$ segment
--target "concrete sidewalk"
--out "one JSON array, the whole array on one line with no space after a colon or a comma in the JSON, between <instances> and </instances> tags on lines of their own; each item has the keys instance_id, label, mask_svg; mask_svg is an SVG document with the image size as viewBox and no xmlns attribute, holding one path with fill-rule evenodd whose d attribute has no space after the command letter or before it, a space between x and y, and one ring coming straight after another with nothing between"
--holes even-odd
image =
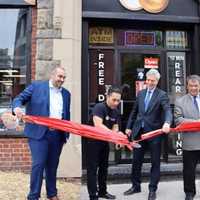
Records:
<instances>
[{"instance_id":1,"label":"concrete sidewalk","mask_svg":"<svg viewBox=\"0 0 200 200\"><path fill-rule=\"evenodd\" d=\"M176 180L178 181L166 181L160 182L158 187L157 194L157 200L183 200L185 199L185 195L183 191L183 182L180 180ZM147 200L148 196L148 183L142 183L142 192L140 193L128 196L124 196L123 193L125 191L132 185L128 184L114 184L108 185L108 191L112 194L116 195L117 199L118 200ZM83 185L81 189L81 200L86 200L90 199L88 197L87 189L85 185ZM200 200L200 180L198 180L197 179L196 184L197 193L194 199L196 200Z\"/></svg>"}]
</instances>

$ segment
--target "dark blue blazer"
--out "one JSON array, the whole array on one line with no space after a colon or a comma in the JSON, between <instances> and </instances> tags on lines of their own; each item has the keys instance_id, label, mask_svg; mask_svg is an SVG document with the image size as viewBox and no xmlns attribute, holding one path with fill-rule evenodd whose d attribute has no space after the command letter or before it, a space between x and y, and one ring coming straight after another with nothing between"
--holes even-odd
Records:
<instances>
[{"instance_id":1,"label":"dark blue blazer","mask_svg":"<svg viewBox=\"0 0 200 200\"><path fill-rule=\"evenodd\" d=\"M127 125L126 129L132 129L132 138L134 139L138 136L139 132L142 127L142 123L144 122L144 131L147 132L162 128L164 122L168 122L170 125L172 121L172 114L170 106L169 99L167 95L163 90L156 88L154 91L148 106L147 110L145 112L145 104L144 102L147 90L148 89L141 90L138 94L135 104L131 113L130 114Z\"/></svg>"},{"instance_id":2,"label":"dark blue blazer","mask_svg":"<svg viewBox=\"0 0 200 200\"><path fill-rule=\"evenodd\" d=\"M26 105L26 114L29 115L42 116L49 117L49 81L35 81L22 91L13 101L13 109L17 107L21 107L22 105ZM28 123L26 123L25 126L24 133L27 137L40 140L45 134L48 129L47 127L39 125ZM63 107L63 114L62 119L69 120L70 120L70 92L62 87ZM69 136L69 133L65 133L67 134L62 134L64 143Z\"/></svg>"}]
</instances>

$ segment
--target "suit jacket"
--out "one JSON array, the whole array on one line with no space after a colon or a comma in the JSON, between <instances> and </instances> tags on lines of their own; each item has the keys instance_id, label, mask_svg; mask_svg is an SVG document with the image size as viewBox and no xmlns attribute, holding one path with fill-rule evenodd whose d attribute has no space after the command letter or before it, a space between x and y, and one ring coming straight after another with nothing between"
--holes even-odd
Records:
<instances>
[{"instance_id":1,"label":"suit jacket","mask_svg":"<svg viewBox=\"0 0 200 200\"><path fill-rule=\"evenodd\" d=\"M131 113L129 117L126 129L132 129L132 136L134 140L137 137L142 126L144 123L144 131L147 132L159 129L163 126L164 122L171 124L172 120L172 114L169 102L169 99L167 95L163 90L156 88L155 88L148 106L147 110L145 112L145 104L144 102L147 90L148 89L141 90L138 94L135 104Z\"/></svg>"},{"instance_id":2,"label":"suit jacket","mask_svg":"<svg viewBox=\"0 0 200 200\"><path fill-rule=\"evenodd\" d=\"M43 116L48 117L49 115L49 81L36 81L31 84L23 91L13 100L13 109L17 107L21 107L21 106L26 104L26 114L28 115ZM40 140L45 134L48 129L47 127L39 125L28 123L26 123L25 126L24 133L27 137ZM63 114L62 119L70 120L70 92L62 87L63 107ZM65 134L61 134L63 135L63 139L65 142L68 137L69 137L69 133Z\"/></svg>"},{"instance_id":3,"label":"suit jacket","mask_svg":"<svg viewBox=\"0 0 200 200\"><path fill-rule=\"evenodd\" d=\"M198 111L195 107L192 97L188 94L186 94L180 98L176 99L175 103L174 116L175 121L176 125L177 125L183 122L191 122L199 120L200 116L199 112ZM182 134L182 139L183 143L182 148L185 150L200 150L200 133L188 132Z\"/></svg>"}]
</instances>

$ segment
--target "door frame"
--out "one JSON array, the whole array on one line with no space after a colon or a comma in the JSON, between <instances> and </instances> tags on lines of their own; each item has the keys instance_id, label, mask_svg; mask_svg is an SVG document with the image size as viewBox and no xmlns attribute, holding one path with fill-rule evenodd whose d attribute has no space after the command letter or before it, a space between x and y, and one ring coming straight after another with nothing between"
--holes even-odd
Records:
<instances>
[{"instance_id":1,"label":"door frame","mask_svg":"<svg viewBox=\"0 0 200 200\"><path fill-rule=\"evenodd\" d=\"M131 48L126 49L122 48L124 49L117 49L115 53L115 67L116 67L115 71L117 72L116 77L116 83L120 85L122 84L121 81L121 54L123 53L127 53L146 54L159 54L160 56L160 68L159 70L161 74L161 77L159 87L160 88L166 91L167 91L167 76L163 76L162 78L162 74L167 74L166 52L166 51L162 49L158 50L152 49L129 49ZM131 159L121 159L121 150L115 150L115 162L116 164L120 164L131 163ZM168 155L167 148L167 137L165 137L165 139L163 141L163 151L162 156L164 160L165 161L167 162ZM149 159L145 159L146 163L147 162L151 161Z\"/></svg>"}]
</instances>

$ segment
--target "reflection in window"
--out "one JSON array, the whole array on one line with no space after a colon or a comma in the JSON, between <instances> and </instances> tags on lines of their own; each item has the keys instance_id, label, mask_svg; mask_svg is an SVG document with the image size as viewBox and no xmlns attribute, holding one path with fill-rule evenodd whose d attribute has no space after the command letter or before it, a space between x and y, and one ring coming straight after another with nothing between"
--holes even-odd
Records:
<instances>
[{"instance_id":1,"label":"reflection in window","mask_svg":"<svg viewBox=\"0 0 200 200\"><path fill-rule=\"evenodd\" d=\"M27 69L27 51L26 53L27 45L27 9L0 9L0 114L7 109L11 107L12 100L18 93L24 89L27 81L26 79Z\"/></svg>"}]
</instances>

